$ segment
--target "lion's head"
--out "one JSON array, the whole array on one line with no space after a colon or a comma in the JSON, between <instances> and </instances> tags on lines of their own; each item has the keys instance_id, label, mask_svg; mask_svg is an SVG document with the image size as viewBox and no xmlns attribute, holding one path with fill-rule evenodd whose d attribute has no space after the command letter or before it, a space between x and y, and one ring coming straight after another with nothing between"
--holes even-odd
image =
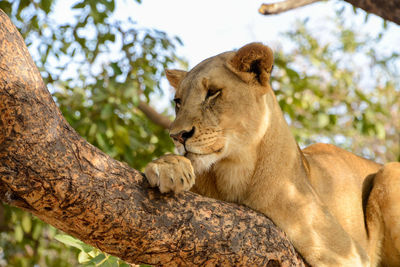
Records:
<instances>
[{"instance_id":1,"label":"lion's head","mask_svg":"<svg viewBox=\"0 0 400 267\"><path fill-rule=\"evenodd\" d=\"M259 43L252 43L243 47L236 52L226 52L210 58L203 61L188 72L177 70L166 70L167 79L176 90L175 98L176 108L176 118L170 128L170 134L179 152L190 159L196 172L200 173L218 161L231 155L240 153L240 147L255 145L259 142L267 129L268 121L270 117L266 95L273 95L269 84L269 80L273 62L273 54L270 48Z\"/></svg>"}]
</instances>

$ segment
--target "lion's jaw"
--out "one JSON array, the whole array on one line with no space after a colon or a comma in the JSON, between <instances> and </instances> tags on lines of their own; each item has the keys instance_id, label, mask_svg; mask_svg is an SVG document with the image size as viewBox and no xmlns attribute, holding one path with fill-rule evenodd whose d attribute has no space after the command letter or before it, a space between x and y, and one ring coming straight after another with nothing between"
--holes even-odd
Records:
<instances>
[{"instance_id":1,"label":"lion's jaw","mask_svg":"<svg viewBox=\"0 0 400 267\"><path fill-rule=\"evenodd\" d=\"M178 142L174 142L179 154L184 156L191 160L191 162L196 174L200 174L205 171L206 171L223 157L226 153L226 147L223 137L215 137L210 143L209 145L205 144L200 144L193 142L188 142L184 145ZM202 140L207 137L203 137L200 135L196 135L197 140Z\"/></svg>"}]
</instances>

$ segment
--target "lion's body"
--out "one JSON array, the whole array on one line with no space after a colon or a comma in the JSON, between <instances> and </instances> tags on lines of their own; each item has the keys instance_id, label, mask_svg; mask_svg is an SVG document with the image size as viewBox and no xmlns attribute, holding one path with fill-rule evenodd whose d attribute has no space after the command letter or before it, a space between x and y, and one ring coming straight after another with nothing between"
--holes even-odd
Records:
<instances>
[{"instance_id":1,"label":"lion's body","mask_svg":"<svg viewBox=\"0 0 400 267\"><path fill-rule=\"evenodd\" d=\"M362 191L364 178L373 173L377 172L381 167L381 165L357 156L351 153L331 145L323 144L309 145L303 152L310 166L311 170L309 177L311 184L318 194L321 200L328 208L332 214L349 234L362 246L367 246L367 241L364 219L364 213L362 203Z\"/></svg>"},{"instance_id":2,"label":"lion's body","mask_svg":"<svg viewBox=\"0 0 400 267\"><path fill-rule=\"evenodd\" d=\"M400 163L394 163L383 166L331 145L321 144L313 145L301 151L292 135L268 82L272 66L272 51L261 44L250 44L235 52L228 52L206 60L187 73L182 71L167 71L167 77L176 90L177 116L171 127L171 134L180 153L185 156L167 155L149 164L145 171L151 185L158 185L162 192L172 191L177 192L188 189L206 196L243 204L268 216L286 232L298 251L314 266L364 266L375 265L400 266Z\"/></svg>"}]
</instances>

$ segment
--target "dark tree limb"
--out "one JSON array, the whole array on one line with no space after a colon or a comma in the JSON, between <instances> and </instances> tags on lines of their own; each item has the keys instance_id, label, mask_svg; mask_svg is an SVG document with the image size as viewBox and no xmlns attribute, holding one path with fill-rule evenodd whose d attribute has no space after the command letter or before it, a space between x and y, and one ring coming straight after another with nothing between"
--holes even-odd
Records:
<instances>
[{"instance_id":1,"label":"dark tree limb","mask_svg":"<svg viewBox=\"0 0 400 267\"><path fill-rule=\"evenodd\" d=\"M228 266L304 266L304 262L281 231L266 217L245 207L210 199L188 192L178 196L162 195L156 190L148 188L148 184L139 172L111 158L87 142L74 131L62 116L41 78L20 35L5 14L0 9L0 200L28 211L48 223L104 251L132 263L145 263L154 265L181 266L219 265Z\"/></svg>"},{"instance_id":2,"label":"dark tree limb","mask_svg":"<svg viewBox=\"0 0 400 267\"><path fill-rule=\"evenodd\" d=\"M372 13L383 18L383 19L388 20L400 25L400 0L344 0L347 2L370 13ZM260 8L259 7L259 12L264 15L277 14L283 12L320 1L321 0L285 0L287 1L278 2L270 4L262 4Z\"/></svg>"},{"instance_id":3,"label":"dark tree limb","mask_svg":"<svg viewBox=\"0 0 400 267\"><path fill-rule=\"evenodd\" d=\"M344 0L347 2L370 13L372 13L383 18L383 19L388 20L400 25L400 0Z\"/></svg>"}]
</instances>

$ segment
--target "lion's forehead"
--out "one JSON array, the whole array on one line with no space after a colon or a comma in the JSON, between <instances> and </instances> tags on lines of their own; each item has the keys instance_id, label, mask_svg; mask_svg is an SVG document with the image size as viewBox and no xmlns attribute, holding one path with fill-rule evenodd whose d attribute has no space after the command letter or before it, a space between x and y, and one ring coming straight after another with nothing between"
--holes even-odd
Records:
<instances>
[{"instance_id":1,"label":"lion's forehead","mask_svg":"<svg viewBox=\"0 0 400 267\"><path fill-rule=\"evenodd\" d=\"M175 95L181 98L185 98L190 96L197 97L204 89L204 81L205 79L212 82L217 82L222 83L224 75L228 72L226 66L226 62L233 56L234 52L226 52L207 59L201 62L188 72L178 89Z\"/></svg>"}]
</instances>

